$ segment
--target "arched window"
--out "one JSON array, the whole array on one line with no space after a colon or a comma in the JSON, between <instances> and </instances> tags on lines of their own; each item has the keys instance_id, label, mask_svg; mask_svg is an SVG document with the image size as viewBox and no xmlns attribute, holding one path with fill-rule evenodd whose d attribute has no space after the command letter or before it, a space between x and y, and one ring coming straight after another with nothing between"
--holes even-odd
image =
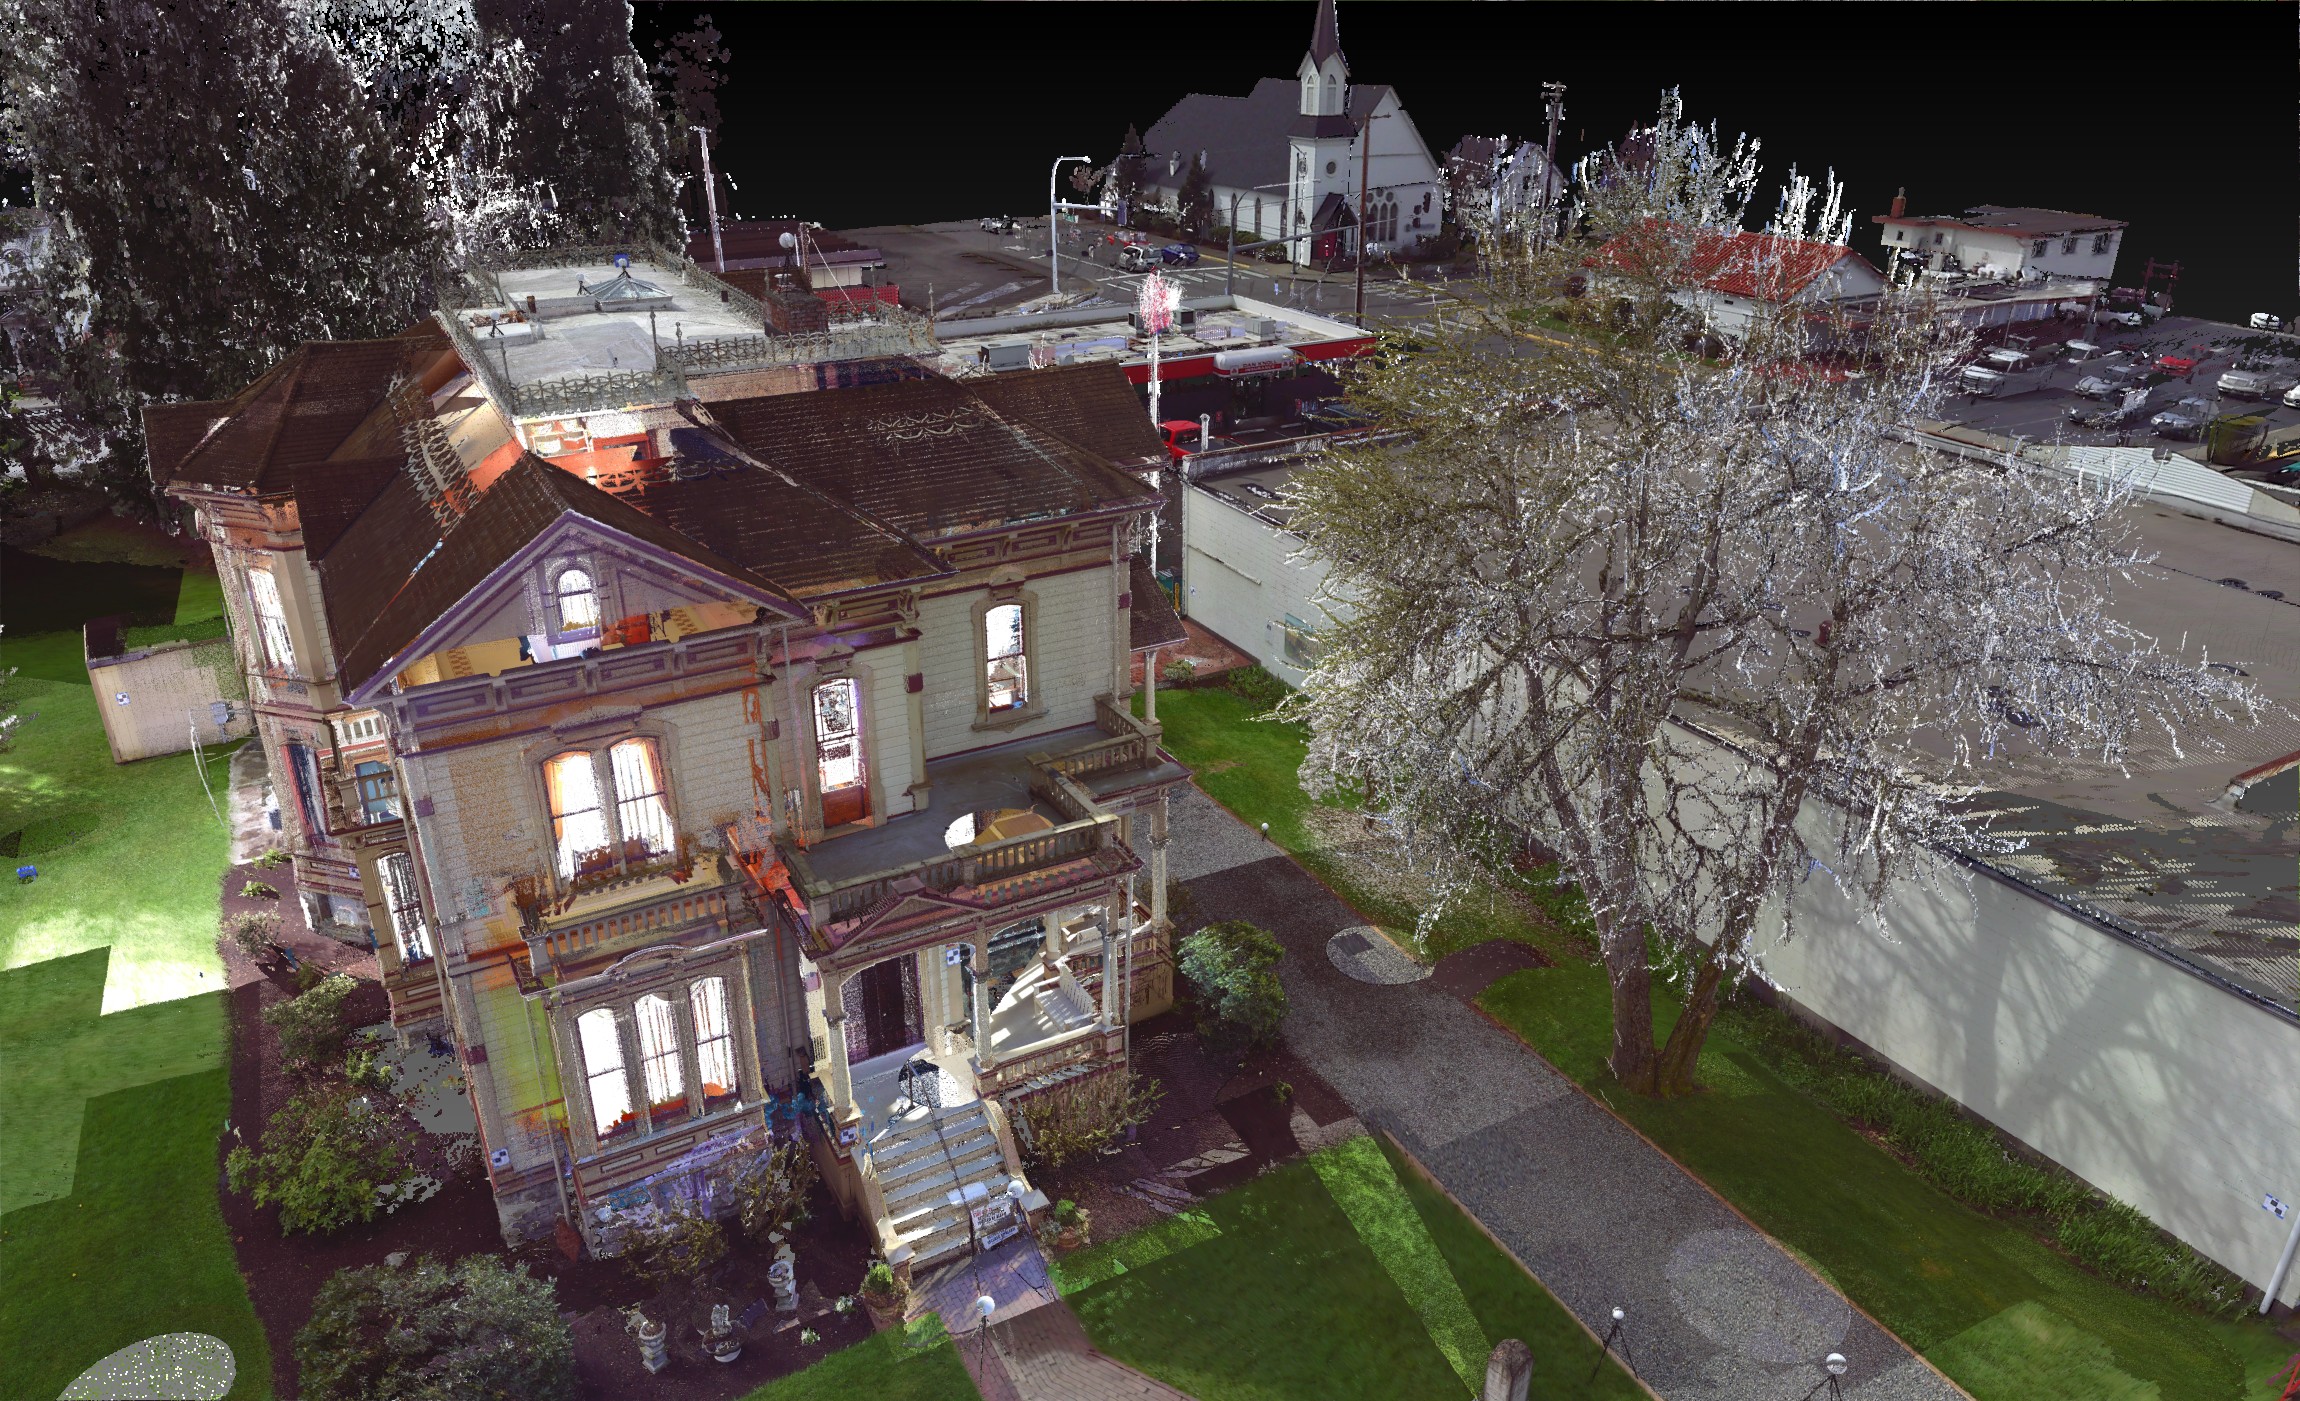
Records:
<instances>
[{"instance_id":1,"label":"arched window","mask_svg":"<svg viewBox=\"0 0 2300 1401\"><path fill-rule=\"evenodd\" d=\"M603 1141L634 1129L636 1125L619 1033L613 1012L602 1007L582 1014L576 1021L596 1139Z\"/></svg>"},{"instance_id":2,"label":"arched window","mask_svg":"<svg viewBox=\"0 0 2300 1401\"><path fill-rule=\"evenodd\" d=\"M706 1112L713 1112L739 1099L740 1087L733 1030L726 1003L726 979L712 976L690 984L689 995L695 1030L698 1090Z\"/></svg>"},{"instance_id":3,"label":"arched window","mask_svg":"<svg viewBox=\"0 0 2300 1401\"><path fill-rule=\"evenodd\" d=\"M1334 114L1340 111L1338 100L1339 81L1335 75L1328 74L1325 79L1325 100L1323 112L1327 114Z\"/></svg>"},{"instance_id":4,"label":"arched window","mask_svg":"<svg viewBox=\"0 0 2300 1401\"><path fill-rule=\"evenodd\" d=\"M673 837L659 752L654 741L642 737L620 741L609 750L612 785L616 799L616 815L627 858L638 859L669 854L673 846Z\"/></svg>"},{"instance_id":5,"label":"arched window","mask_svg":"<svg viewBox=\"0 0 2300 1401\"><path fill-rule=\"evenodd\" d=\"M583 569L570 567L560 571L556 578L554 590L561 631L572 633L594 629L598 626L599 614L597 593L591 576Z\"/></svg>"},{"instance_id":6,"label":"arched window","mask_svg":"<svg viewBox=\"0 0 2300 1401\"><path fill-rule=\"evenodd\" d=\"M570 751L551 758L544 767L559 875L571 880L586 863L607 855L607 832L594 760L588 751Z\"/></svg>"},{"instance_id":7,"label":"arched window","mask_svg":"<svg viewBox=\"0 0 2300 1401\"><path fill-rule=\"evenodd\" d=\"M655 994L639 998L634 1006L644 1086L651 1116L657 1124L685 1117L684 1083L675 1006L666 998Z\"/></svg>"},{"instance_id":8,"label":"arched window","mask_svg":"<svg viewBox=\"0 0 2300 1401\"><path fill-rule=\"evenodd\" d=\"M295 653L285 618L281 595L274 574L268 569L251 569L248 574L251 600L265 657L273 668L284 671L294 671Z\"/></svg>"}]
</instances>

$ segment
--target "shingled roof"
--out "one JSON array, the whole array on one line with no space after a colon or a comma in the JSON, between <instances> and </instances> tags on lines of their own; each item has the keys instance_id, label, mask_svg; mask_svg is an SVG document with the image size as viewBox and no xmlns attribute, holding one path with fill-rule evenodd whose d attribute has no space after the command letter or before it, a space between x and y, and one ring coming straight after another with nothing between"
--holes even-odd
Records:
<instances>
[{"instance_id":1,"label":"shingled roof","mask_svg":"<svg viewBox=\"0 0 2300 1401\"><path fill-rule=\"evenodd\" d=\"M453 606L562 516L572 513L683 558L798 609L786 590L571 474L527 453L505 471L443 535L410 479L403 474L387 485L319 565L329 627L346 691L368 681Z\"/></svg>"},{"instance_id":2,"label":"shingled roof","mask_svg":"<svg viewBox=\"0 0 2300 1401\"><path fill-rule=\"evenodd\" d=\"M743 448L808 485L920 540L973 533L1033 520L1150 506L1155 500L1147 488L1088 452L1043 429L1010 418L961 385L937 378L807 394L769 396L714 404L711 412Z\"/></svg>"},{"instance_id":3,"label":"shingled roof","mask_svg":"<svg viewBox=\"0 0 2300 1401\"><path fill-rule=\"evenodd\" d=\"M1747 231L1727 233L1703 229L1671 230L1655 222L1619 235L1602 246L1590 261L1593 266L1634 274L1662 274L1681 284L1756 300L1784 302L1796 297L1821 276L1848 260L1876 270L1865 259L1844 246Z\"/></svg>"},{"instance_id":4,"label":"shingled roof","mask_svg":"<svg viewBox=\"0 0 2300 1401\"><path fill-rule=\"evenodd\" d=\"M1005 418L1041 429L1119 466L1164 465L1168 456L1123 368L1114 362L1048 368L1024 374L997 375L970 382L968 388Z\"/></svg>"},{"instance_id":5,"label":"shingled roof","mask_svg":"<svg viewBox=\"0 0 2300 1401\"><path fill-rule=\"evenodd\" d=\"M1176 645L1187 640L1187 632L1175 609L1146 562L1138 555L1131 559L1129 592L1130 602L1130 650L1137 652Z\"/></svg>"},{"instance_id":6,"label":"shingled roof","mask_svg":"<svg viewBox=\"0 0 2300 1401\"><path fill-rule=\"evenodd\" d=\"M203 406L167 406L176 412L161 411L160 430L167 442L166 455L153 454L154 478L163 485L265 493L292 491L298 468L327 459L381 406L392 382L402 374L423 374L449 347L444 330L427 321L399 336L375 340L306 343L243 392L219 407L224 420L201 432L194 446L174 457Z\"/></svg>"}]
</instances>

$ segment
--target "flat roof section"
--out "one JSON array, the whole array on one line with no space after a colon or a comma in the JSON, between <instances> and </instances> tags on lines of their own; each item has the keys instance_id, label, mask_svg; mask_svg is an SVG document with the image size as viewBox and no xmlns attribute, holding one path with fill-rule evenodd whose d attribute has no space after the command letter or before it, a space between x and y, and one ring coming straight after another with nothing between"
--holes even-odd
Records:
<instances>
[{"instance_id":1,"label":"flat roof section","mask_svg":"<svg viewBox=\"0 0 2300 1401\"><path fill-rule=\"evenodd\" d=\"M1194 324L1168 330L1160 339L1161 380L1179 380L1227 372L1281 369L1291 363L1346 358L1371 353L1376 343L1373 334L1337 320L1245 297L1223 296L1182 302ZM1022 316L985 318L937 323L942 352L932 364L952 379L1021 369L1101 363L1118 363L1136 385L1148 382L1149 341L1136 333L1125 309L1104 307ZM1265 356L1250 364L1244 355L1218 362L1225 353L1289 349L1295 358Z\"/></svg>"}]
</instances>

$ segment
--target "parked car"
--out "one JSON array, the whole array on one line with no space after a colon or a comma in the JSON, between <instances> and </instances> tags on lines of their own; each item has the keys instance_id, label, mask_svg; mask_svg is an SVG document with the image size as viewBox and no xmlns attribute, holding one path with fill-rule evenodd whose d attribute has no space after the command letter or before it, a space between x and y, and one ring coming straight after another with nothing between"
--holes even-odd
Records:
<instances>
[{"instance_id":1,"label":"parked car","mask_svg":"<svg viewBox=\"0 0 2300 1401\"><path fill-rule=\"evenodd\" d=\"M2241 399L2261 399L2267 397L2270 391L2270 382L2266 375L2250 371L2232 370L2221 375L2216 383L2219 392L2223 397Z\"/></svg>"},{"instance_id":2,"label":"parked car","mask_svg":"<svg viewBox=\"0 0 2300 1401\"><path fill-rule=\"evenodd\" d=\"M1158 254L1163 264L1171 266L1196 266L1200 260L1200 252L1196 246L1185 243L1173 243L1160 248Z\"/></svg>"},{"instance_id":3,"label":"parked car","mask_svg":"<svg viewBox=\"0 0 2300 1401\"><path fill-rule=\"evenodd\" d=\"M1177 419L1164 421L1159 425L1161 436L1172 459L1179 461L1188 456L1203 451L1213 451L1238 446L1235 440L1220 436L1204 437L1201 423L1194 420Z\"/></svg>"},{"instance_id":4,"label":"parked car","mask_svg":"<svg viewBox=\"0 0 2300 1401\"><path fill-rule=\"evenodd\" d=\"M2169 375L2178 376L2185 376L2193 373L2198 363L2196 359L2168 354L2159 357L2155 363L2155 368Z\"/></svg>"},{"instance_id":5,"label":"parked car","mask_svg":"<svg viewBox=\"0 0 2300 1401\"><path fill-rule=\"evenodd\" d=\"M2281 401L2286 407L2300 408L2300 384L2296 384L2291 388L2286 390L2281 397Z\"/></svg>"},{"instance_id":6,"label":"parked car","mask_svg":"<svg viewBox=\"0 0 2300 1401\"><path fill-rule=\"evenodd\" d=\"M1006 234L1017 232L1019 226L1012 216L994 216L981 219L979 226L982 232Z\"/></svg>"},{"instance_id":7,"label":"parked car","mask_svg":"<svg viewBox=\"0 0 2300 1401\"><path fill-rule=\"evenodd\" d=\"M2120 392L2119 387L2111 381L2095 376L2087 376L2077 381L2072 391L2080 397L2105 400L2116 397Z\"/></svg>"},{"instance_id":8,"label":"parked car","mask_svg":"<svg viewBox=\"0 0 2300 1401\"><path fill-rule=\"evenodd\" d=\"M2100 320L2107 323L2128 328L2138 328L2145 324L2144 319L2139 312L2126 310L2111 310L2100 313Z\"/></svg>"},{"instance_id":9,"label":"parked car","mask_svg":"<svg viewBox=\"0 0 2300 1401\"><path fill-rule=\"evenodd\" d=\"M1161 266L1162 260L1158 250L1147 245L1129 244L1120 249L1119 266L1123 272L1146 272Z\"/></svg>"},{"instance_id":10,"label":"parked car","mask_svg":"<svg viewBox=\"0 0 2300 1401\"><path fill-rule=\"evenodd\" d=\"M1298 413L1301 420L1330 434L1344 435L1371 431L1378 424L1373 416L1339 399L1302 400Z\"/></svg>"},{"instance_id":11,"label":"parked car","mask_svg":"<svg viewBox=\"0 0 2300 1401\"><path fill-rule=\"evenodd\" d=\"M2254 312L2249 319L2250 329L2275 332L2283 330L2284 323L2282 318L2266 312Z\"/></svg>"},{"instance_id":12,"label":"parked car","mask_svg":"<svg viewBox=\"0 0 2300 1401\"><path fill-rule=\"evenodd\" d=\"M2149 421L2151 427L2158 436L2180 439L2194 439L2201 434L2202 422L2177 411L2165 411L2154 415Z\"/></svg>"}]
</instances>

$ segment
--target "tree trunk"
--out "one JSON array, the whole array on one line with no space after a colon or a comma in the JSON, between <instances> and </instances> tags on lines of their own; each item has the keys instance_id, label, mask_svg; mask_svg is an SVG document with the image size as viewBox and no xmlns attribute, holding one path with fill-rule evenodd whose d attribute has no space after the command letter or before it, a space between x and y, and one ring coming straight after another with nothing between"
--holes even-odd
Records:
<instances>
[{"instance_id":1,"label":"tree trunk","mask_svg":"<svg viewBox=\"0 0 2300 1401\"><path fill-rule=\"evenodd\" d=\"M1698 1058L1717 1012L1722 973L1714 945L1697 970L1693 987L1680 1016L1656 1060L1652 1094L1665 1098L1685 1096L1695 1090Z\"/></svg>"},{"instance_id":2,"label":"tree trunk","mask_svg":"<svg viewBox=\"0 0 2300 1401\"><path fill-rule=\"evenodd\" d=\"M1608 1066L1621 1085L1633 1093L1650 1096L1657 1093L1651 995L1651 972L1644 955L1643 939L1635 939L1632 947L1617 954L1609 950L1604 959L1611 991L1613 1040Z\"/></svg>"}]
</instances>

